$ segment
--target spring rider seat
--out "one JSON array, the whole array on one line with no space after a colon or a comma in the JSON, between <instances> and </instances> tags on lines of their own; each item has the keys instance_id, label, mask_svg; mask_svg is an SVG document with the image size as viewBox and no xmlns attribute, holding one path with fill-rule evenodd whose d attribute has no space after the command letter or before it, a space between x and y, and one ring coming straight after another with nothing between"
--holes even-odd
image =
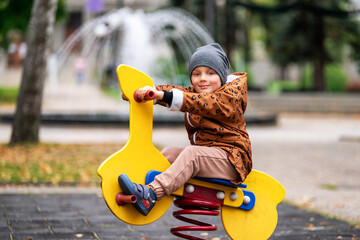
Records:
<instances>
[{"instance_id":1,"label":"spring rider seat","mask_svg":"<svg viewBox=\"0 0 360 240\"><path fill-rule=\"evenodd\" d=\"M136 196L123 195L117 179L120 174L125 174L134 182L142 184L149 184L156 175L167 169L170 165L166 158L155 148L152 142L153 112L153 101L149 101L140 103L135 100L134 94L137 89L146 86L153 86L153 80L144 73L126 65L121 65L116 68L122 93L128 98L130 106L129 133L128 141L122 149L112 155L101 164L98 169L98 174L101 178L102 193L106 204L116 217L129 224L136 225L143 225L151 223L157 220L166 213L172 203L183 209L173 213L175 218L195 225L171 228L170 232L179 237L187 239L201 239L180 232L186 231L212 231L218 229L214 225L191 219L183 216L188 214L213 215L221 215L222 224L229 237L236 240L245 239L253 239L257 240L268 239L275 230L278 218L276 207L285 198L285 189L280 183L270 176L257 170L252 170L243 183L237 186L226 180L202 178L196 177L191 179L183 186L169 196L165 196L158 202L146 217L141 214L130 204L136 201ZM150 92L148 98L152 97Z\"/></svg>"}]
</instances>

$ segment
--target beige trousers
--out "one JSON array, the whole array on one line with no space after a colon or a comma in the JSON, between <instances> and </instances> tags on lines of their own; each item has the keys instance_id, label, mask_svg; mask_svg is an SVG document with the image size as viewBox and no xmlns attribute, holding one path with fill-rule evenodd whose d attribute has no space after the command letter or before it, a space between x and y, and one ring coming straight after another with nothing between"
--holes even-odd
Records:
<instances>
[{"instance_id":1,"label":"beige trousers","mask_svg":"<svg viewBox=\"0 0 360 240\"><path fill-rule=\"evenodd\" d=\"M222 149L214 147L194 146L189 146L184 148L172 147L167 147L163 149L162 153L171 164L171 166L164 172L156 176L154 181L149 184L149 185L154 191L159 201L163 196L168 195L175 191L185 184L189 179L195 176L240 181L240 176L234 167L227 158L226 154Z\"/></svg>"}]
</instances>

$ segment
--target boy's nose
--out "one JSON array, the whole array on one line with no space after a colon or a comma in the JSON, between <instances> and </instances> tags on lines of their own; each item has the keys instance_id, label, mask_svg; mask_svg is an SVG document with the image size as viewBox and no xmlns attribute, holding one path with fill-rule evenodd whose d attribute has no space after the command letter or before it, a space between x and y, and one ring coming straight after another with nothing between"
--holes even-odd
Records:
<instances>
[{"instance_id":1,"label":"boy's nose","mask_svg":"<svg viewBox=\"0 0 360 240\"><path fill-rule=\"evenodd\" d=\"M207 74L201 74L201 79L199 80L204 81L206 81L207 80L206 75Z\"/></svg>"}]
</instances>

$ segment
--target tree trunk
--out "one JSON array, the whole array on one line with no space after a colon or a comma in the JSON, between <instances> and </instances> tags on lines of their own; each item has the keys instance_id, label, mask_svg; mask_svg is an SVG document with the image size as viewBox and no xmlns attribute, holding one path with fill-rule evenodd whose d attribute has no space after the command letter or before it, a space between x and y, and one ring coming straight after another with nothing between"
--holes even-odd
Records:
<instances>
[{"instance_id":1,"label":"tree trunk","mask_svg":"<svg viewBox=\"0 0 360 240\"><path fill-rule=\"evenodd\" d=\"M246 66L250 66L249 65L251 61L251 38L250 34L251 30L251 25L252 17L250 12L248 11L244 14L246 14L246 22L243 23L244 33L245 34L244 43L243 50L244 48L244 61Z\"/></svg>"},{"instance_id":2,"label":"tree trunk","mask_svg":"<svg viewBox=\"0 0 360 240\"><path fill-rule=\"evenodd\" d=\"M279 71L279 79L283 81L286 80L287 80L287 66L285 65L281 65Z\"/></svg>"},{"instance_id":3,"label":"tree trunk","mask_svg":"<svg viewBox=\"0 0 360 240\"><path fill-rule=\"evenodd\" d=\"M225 51L228 58L231 63L231 53L234 46L235 40L235 26L234 26L236 21L233 7L230 5L230 1L226 0L225 11Z\"/></svg>"},{"instance_id":4,"label":"tree trunk","mask_svg":"<svg viewBox=\"0 0 360 240\"><path fill-rule=\"evenodd\" d=\"M324 26L324 21L323 16L319 15L318 17L317 15L316 27L317 31L315 33L314 45L316 46L315 50L314 63L314 74L313 72L314 89L316 91L324 91L325 89L325 78L324 74L325 60L325 48L324 43L325 39Z\"/></svg>"},{"instance_id":5,"label":"tree trunk","mask_svg":"<svg viewBox=\"0 0 360 240\"><path fill-rule=\"evenodd\" d=\"M46 75L46 63L47 55L50 49L50 44L51 36L53 33L55 14L58 0L35 0L33 4L31 18L29 23L27 43L28 49L27 55L24 62L22 79L19 93L17 101L17 105L10 143L12 145L19 143L32 143L37 144L39 141L39 131L41 116L41 107L45 77Z\"/></svg>"},{"instance_id":6,"label":"tree trunk","mask_svg":"<svg viewBox=\"0 0 360 240\"><path fill-rule=\"evenodd\" d=\"M205 3L204 8L205 6L205 24L212 37L215 39L215 13L216 11L215 0L206 0Z\"/></svg>"}]
</instances>

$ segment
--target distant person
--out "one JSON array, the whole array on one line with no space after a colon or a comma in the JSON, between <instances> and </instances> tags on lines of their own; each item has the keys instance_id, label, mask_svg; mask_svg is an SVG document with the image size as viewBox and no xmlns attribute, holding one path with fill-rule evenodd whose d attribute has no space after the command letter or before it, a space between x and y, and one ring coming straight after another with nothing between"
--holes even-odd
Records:
<instances>
[{"instance_id":1,"label":"distant person","mask_svg":"<svg viewBox=\"0 0 360 240\"><path fill-rule=\"evenodd\" d=\"M252 161L251 144L246 127L244 116L247 104L247 73L233 73L229 75L230 64L226 55L219 44L215 43L197 48L191 57L188 65L190 80L193 86L185 88L180 86L166 85L148 86L138 89L139 100L146 101L145 96L146 92L150 90L154 92L156 104L166 106L172 111L181 111L185 113L185 125L191 145L184 148L174 147L165 147L162 152L171 165L166 171L156 176L154 181L147 185L133 183L124 173L119 176L119 183L125 195L135 195L138 200L133 205L141 214L146 215L151 211L157 200L172 193L182 186L191 178L195 176L229 180L238 183L243 182L252 169Z\"/></svg>"},{"instance_id":2,"label":"distant person","mask_svg":"<svg viewBox=\"0 0 360 240\"><path fill-rule=\"evenodd\" d=\"M15 66L16 62L17 45L17 44L13 42L9 44L7 54L8 62L7 60L7 65L8 67L12 67Z\"/></svg>"},{"instance_id":3,"label":"distant person","mask_svg":"<svg viewBox=\"0 0 360 240\"><path fill-rule=\"evenodd\" d=\"M27 52L27 46L25 42L22 42L19 47L19 57L22 64L23 64L23 62L26 56Z\"/></svg>"},{"instance_id":4,"label":"distant person","mask_svg":"<svg viewBox=\"0 0 360 240\"><path fill-rule=\"evenodd\" d=\"M75 61L75 65L76 81L78 84L82 84L84 82L85 76L86 67L86 63L85 59L81 56L78 56Z\"/></svg>"}]
</instances>

